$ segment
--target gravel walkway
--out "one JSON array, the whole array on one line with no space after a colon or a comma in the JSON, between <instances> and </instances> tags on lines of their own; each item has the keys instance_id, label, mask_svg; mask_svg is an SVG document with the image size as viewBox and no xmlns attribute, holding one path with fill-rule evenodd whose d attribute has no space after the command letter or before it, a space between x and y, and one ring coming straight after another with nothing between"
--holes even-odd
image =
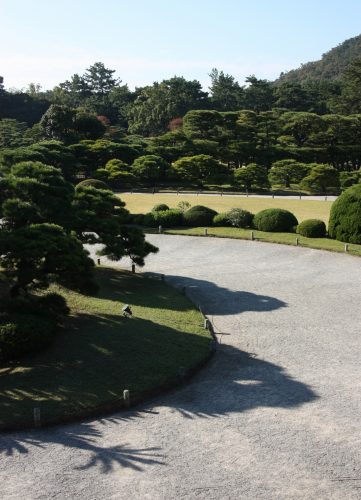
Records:
<instances>
[{"instance_id":1,"label":"gravel walkway","mask_svg":"<svg viewBox=\"0 0 361 500\"><path fill-rule=\"evenodd\" d=\"M1 499L249 499L361 499L361 337L361 260L353 257L307 249L245 241L155 235L148 238L162 250L148 259L145 271L165 273L170 282L180 286L187 286L188 292L212 318L216 327L222 334L218 352L209 365L186 386L132 411L117 414L110 418L45 430L5 435L0 437L0 495Z\"/></svg>"}]
</instances>

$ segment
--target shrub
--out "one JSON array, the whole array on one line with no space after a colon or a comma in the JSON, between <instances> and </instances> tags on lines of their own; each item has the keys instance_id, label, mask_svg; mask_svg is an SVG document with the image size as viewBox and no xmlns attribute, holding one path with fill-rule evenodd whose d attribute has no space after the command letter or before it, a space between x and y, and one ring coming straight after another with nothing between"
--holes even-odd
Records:
<instances>
[{"instance_id":1,"label":"shrub","mask_svg":"<svg viewBox=\"0 0 361 500\"><path fill-rule=\"evenodd\" d=\"M254 218L253 222L256 229L267 232L292 232L293 228L299 224L295 216L290 212L286 210L282 209L266 209L257 213Z\"/></svg>"},{"instance_id":2,"label":"shrub","mask_svg":"<svg viewBox=\"0 0 361 500\"><path fill-rule=\"evenodd\" d=\"M326 227L325 223L321 220L315 219L308 219L301 222L297 227L296 232L301 235L310 238L320 238L325 237L326 233Z\"/></svg>"},{"instance_id":3,"label":"shrub","mask_svg":"<svg viewBox=\"0 0 361 500\"><path fill-rule=\"evenodd\" d=\"M209 226L213 224L213 219L217 213L217 212L207 207L196 205L198 206L194 206L184 213L184 221L187 226Z\"/></svg>"},{"instance_id":4,"label":"shrub","mask_svg":"<svg viewBox=\"0 0 361 500\"><path fill-rule=\"evenodd\" d=\"M63 317L68 315L70 311L63 296L56 293L50 293L40 296L25 296L27 297L20 296L10 299L4 305L4 310L10 314L17 314L21 315L26 314L42 316L58 321Z\"/></svg>"},{"instance_id":5,"label":"shrub","mask_svg":"<svg viewBox=\"0 0 361 500\"><path fill-rule=\"evenodd\" d=\"M148 212L150 213L146 213L143 217L143 225L146 227L156 227L157 223L156 225L155 216L156 212Z\"/></svg>"},{"instance_id":6,"label":"shrub","mask_svg":"<svg viewBox=\"0 0 361 500\"><path fill-rule=\"evenodd\" d=\"M184 212L191 208L191 204L187 201L180 201L177 206L178 206L178 208Z\"/></svg>"},{"instance_id":7,"label":"shrub","mask_svg":"<svg viewBox=\"0 0 361 500\"><path fill-rule=\"evenodd\" d=\"M240 208L233 208L227 215L231 225L235 227L243 228L247 228L252 227L254 215L248 211Z\"/></svg>"},{"instance_id":8,"label":"shrub","mask_svg":"<svg viewBox=\"0 0 361 500\"><path fill-rule=\"evenodd\" d=\"M80 189L78 188L89 186L99 189L107 190L111 190L109 186L104 182L98 179L85 179L77 184L75 189Z\"/></svg>"},{"instance_id":9,"label":"shrub","mask_svg":"<svg viewBox=\"0 0 361 500\"><path fill-rule=\"evenodd\" d=\"M172 227L179 226L183 224L183 212L178 209L170 209L168 210L155 212L155 220L157 225L161 225L164 227Z\"/></svg>"},{"instance_id":10,"label":"shrub","mask_svg":"<svg viewBox=\"0 0 361 500\"><path fill-rule=\"evenodd\" d=\"M169 206L168 206L165 204L159 204L155 205L152 209L152 212L156 212L170 210Z\"/></svg>"},{"instance_id":11,"label":"shrub","mask_svg":"<svg viewBox=\"0 0 361 500\"><path fill-rule=\"evenodd\" d=\"M220 213L214 216L213 220L213 224L214 226L223 227L227 227L231 226L230 220L229 220L228 216L228 212L226 213Z\"/></svg>"},{"instance_id":12,"label":"shrub","mask_svg":"<svg viewBox=\"0 0 361 500\"><path fill-rule=\"evenodd\" d=\"M53 340L55 331L56 324L52 319L32 314L21 314L10 316L0 324L0 359L3 361L12 359L16 359L22 356L42 350L49 346Z\"/></svg>"},{"instance_id":13,"label":"shrub","mask_svg":"<svg viewBox=\"0 0 361 500\"><path fill-rule=\"evenodd\" d=\"M349 188L342 194L338 198L333 204L331 209L328 232L330 237L342 241L352 243L361 244L361 184L357 184Z\"/></svg>"}]
</instances>

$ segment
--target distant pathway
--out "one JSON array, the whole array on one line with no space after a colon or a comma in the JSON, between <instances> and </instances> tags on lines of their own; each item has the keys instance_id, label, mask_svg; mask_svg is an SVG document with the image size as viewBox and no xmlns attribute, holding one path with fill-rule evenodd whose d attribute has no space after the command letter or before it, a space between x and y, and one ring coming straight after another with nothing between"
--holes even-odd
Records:
<instances>
[{"instance_id":1,"label":"distant pathway","mask_svg":"<svg viewBox=\"0 0 361 500\"><path fill-rule=\"evenodd\" d=\"M211 315L216 326L223 335L216 357L190 384L136 409L101 420L34 432L18 433L0 437L0 499L9 499L166 499L359 499L361 495L361 261L353 257L307 249L247 241L154 235L148 238L161 248L159 254L149 257L144 271L164 273L169 281L178 286L186 286L190 295Z\"/></svg>"},{"instance_id":2,"label":"distant pathway","mask_svg":"<svg viewBox=\"0 0 361 500\"><path fill-rule=\"evenodd\" d=\"M325 196L325 195L320 196L312 195L278 195L240 194L235 194L227 193L226 191L221 194L218 192L213 193L211 192L198 192L179 191L179 195L193 196L200 197L211 197L222 196L232 198L249 198L272 199L292 200L315 201L335 201L337 198L337 196L329 195ZM170 192L162 192L156 192L155 195L171 195L173 196L178 193L176 191ZM147 192L146 193L142 192L143 193L134 192L134 194L139 194L153 196L153 193ZM133 193L129 192L119 192L118 195L125 194L129 195Z\"/></svg>"}]
</instances>

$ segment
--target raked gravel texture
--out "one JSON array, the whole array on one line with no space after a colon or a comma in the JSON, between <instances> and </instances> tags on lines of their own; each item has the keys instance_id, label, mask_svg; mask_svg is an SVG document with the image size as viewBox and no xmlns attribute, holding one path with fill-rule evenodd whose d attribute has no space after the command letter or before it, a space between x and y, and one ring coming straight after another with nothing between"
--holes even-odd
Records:
<instances>
[{"instance_id":1,"label":"raked gravel texture","mask_svg":"<svg viewBox=\"0 0 361 500\"><path fill-rule=\"evenodd\" d=\"M201 305L223 335L215 357L189 384L128 412L121 412L105 419L35 431L0 436L0 499L7 499L285 499L361 499L361 260L354 257L308 249L246 241L178 236L147 236L151 242L159 246L161 252L148 258L144 271L166 274L166 280L177 286L185 286L192 299Z\"/></svg>"}]
</instances>

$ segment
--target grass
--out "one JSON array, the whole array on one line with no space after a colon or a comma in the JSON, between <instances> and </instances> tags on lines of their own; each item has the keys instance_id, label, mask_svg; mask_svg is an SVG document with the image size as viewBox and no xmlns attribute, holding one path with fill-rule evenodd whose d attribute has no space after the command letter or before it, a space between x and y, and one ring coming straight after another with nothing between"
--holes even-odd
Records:
<instances>
[{"instance_id":1,"label":"grass","mask_svg":"<svg viewBox=\"0 0 361 500\"><path fill-rule=\"evenodd\" d=\"M167 383L198 364L209 355L210 337L208 331L204 330L202 316L185 296L160 281L108 268L97 268L100 291L96 297L86 296L63 289L55 289L65 296L72 311L71 317L67 321L52 347L47 351L20 361L0 366L0 429L32 425L33 407L41 407L42 423L50 423L71 417L103 405L119 402L125 388L134 396ZM124 303L132 304L133 317L128 319L122 317L121 308Z\"/></svg>"},{"instance_id":2,"label":"grass","mask_svg":"<svg viewBox=\"0 0 361 500\"><path fill-rule=\"evenodd\" d=\"M290 245L296 245L296 239L297 237L299 246L337 252L345 252L345 243L336 240L325 238L308 238L292 233L278 233L264 232L253 230L254 239L258 241ZM214 227L206 229L209 237L218 237L238 239L251 239L251 230L229 227ZM205 227L198 227L196 228L182 228L166 229L162 231L166 234L172 234L196 236L205 236ZM348 253L357 256L361 256L361 245L348 244ZM159 231L147 228L146 231L154 233Z\"/></svg>"},{"instance_id":3,"label":"grass","mask_svg":"<svg viewBox=\"0 0 361 500\"><path fill-rule=\"evenodd\" d=\"M203 195L197 196L193 195L159 194L122 194L119 195L126 204L126 208L132 213L144 213L149 212L155 204L164 203L173 208L181 201L187 201L192 205L204 205L214 209L218 212L225 212L235 207L241 207L254 213L267 208L282 208L291 211L297 218L299 222L306 219L315 218L323 220L327 226L332 202L330 201L316 201L304 199L296 200L262 197L249 197L210 195L211 196Z\"/></svg>"}]
</instances>

